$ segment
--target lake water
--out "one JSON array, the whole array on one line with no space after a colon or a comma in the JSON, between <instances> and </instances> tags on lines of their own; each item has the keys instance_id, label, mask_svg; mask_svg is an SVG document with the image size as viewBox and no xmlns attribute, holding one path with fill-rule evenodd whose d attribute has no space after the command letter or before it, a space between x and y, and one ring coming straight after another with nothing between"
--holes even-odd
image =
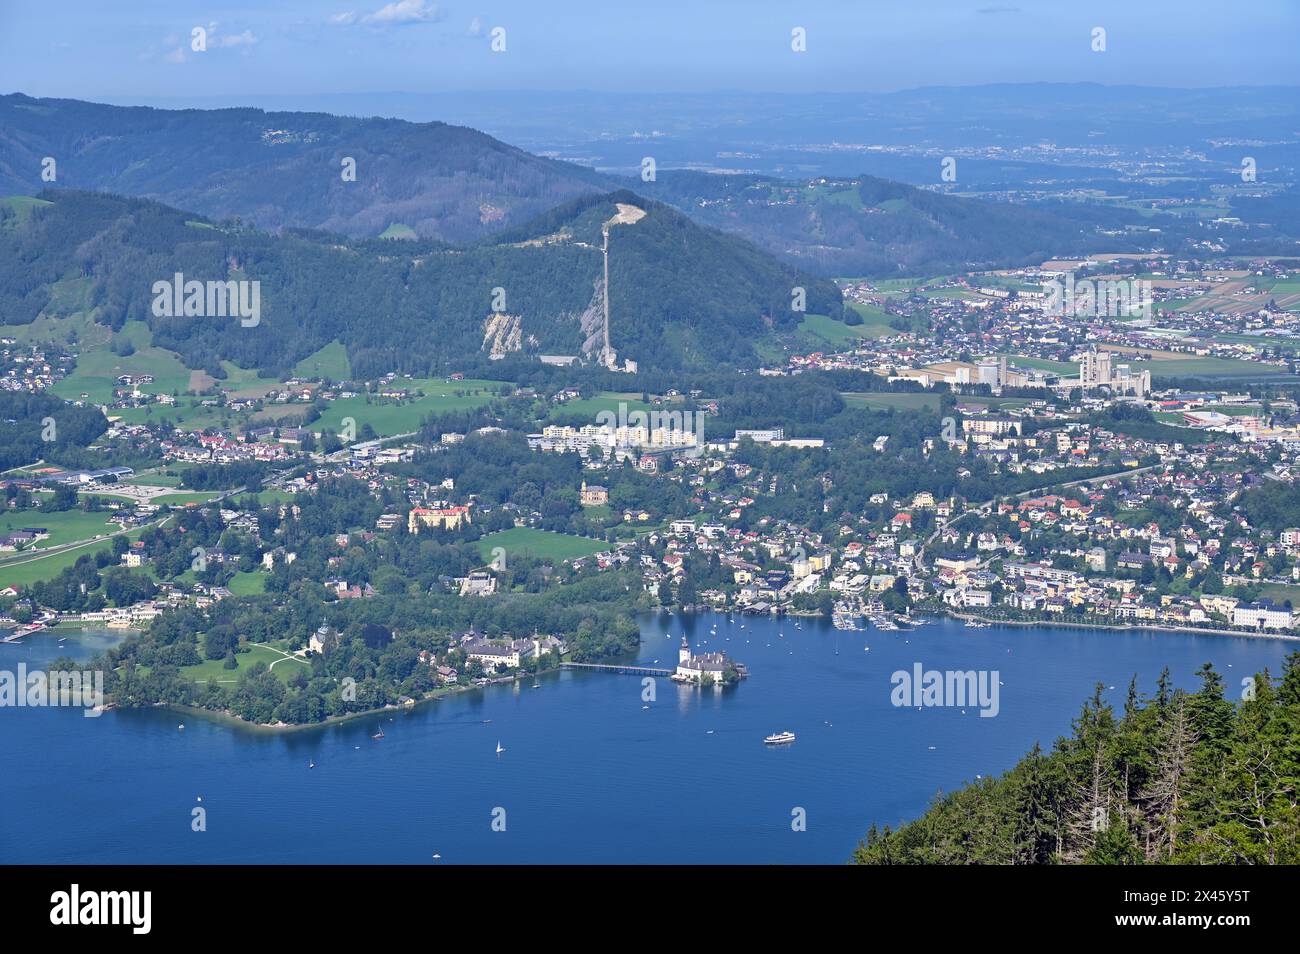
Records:
<instances>
[{"instance_id":1,"label":"lake water","mask_svg":"<svg viewBox=\"0 0 1300 954\"><path fill-rule=\"evenodd\" d=\"M841 863L872 823L889 824L918 815L938 790L1011 767L1037 740L1047 747L1064 732L1099 679L1118 710L1132 673L1149 693L1162 667L1169 666L1176 684L1193 689L1199 665L1212 661L1236 698L1243 678L1266 666L1276 674L1295 642L1175 633L1120 633L1046 628L969 629L947 619L910 632L839 632L822 622L663 615L644 620L640 662L672 667L684 628L696 649L724 649L749 666L750 679L723 692L682 687L660 678L648 709L636 676L572 672L466 693L410 711L293 733L259 732L165 710L113 711L91 719L72 709L0 708L0 862L21 863ZM926 669L997 670L1001 683L998 716L981 719L976 708L897 708L891 704L891 674L920 662ZM90 632L65 639L46 633L0 649L0 670L42 666L60 654L86 659L121 636ZM798 734L791 746L764 746L764 736L785 729ZM206 808L207 831L191 831L192 807ZM806 814L806 831L791 830L795 808Z\"/></svg>"}]
</instances>

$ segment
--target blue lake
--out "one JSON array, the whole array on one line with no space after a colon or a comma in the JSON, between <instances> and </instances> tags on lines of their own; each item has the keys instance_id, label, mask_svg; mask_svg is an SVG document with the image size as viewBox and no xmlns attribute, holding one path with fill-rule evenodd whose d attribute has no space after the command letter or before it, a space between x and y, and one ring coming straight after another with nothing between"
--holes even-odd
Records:
<instances>
[{"instance_id":1,"label":"blue lake","mask_svg":"<svg viewBox=\"0 0 1300 954\"><path fill-rule=\"evenodd\" d=\"M695 649L724 649L749 666L751 677L734 690L698 690L658 679L648 709L639 677L572 671L460 695L400 713L292 733L259 732L165 710L113 711L91 719L72 709L0 708L0 863L841 863L872 823L893 824L919 814L937 791L1011 767L1037 740L1046 747L1063 734L1098 680L1119 710L1133 673L1146 693L1167 665L1177 685L1194 689L1196 668L1211 661L1236 699L1242 679L1267 666L1276 675L1296 642L1174 633L1121 633L1045 628L970 629L946 619L909 632L838 632L824 622L664 615L643 620L641 663L672 667L684 628ZM917 664L929 669L996 670L1001 681L998 716L981 719L977 709L894 707L890 674ZM59 654L87 659L119 637L89 633L65 639L46 633L0 649L0 670L41 667ZM764 736L785 729L798 734L791 746L764 746ZM191 831L191 808L206 808L207 831ZM806 812L806 831L791 830L794 809ZM492 830L496 809L504 809L505 831Z\"/></svg>"}]
</instances>

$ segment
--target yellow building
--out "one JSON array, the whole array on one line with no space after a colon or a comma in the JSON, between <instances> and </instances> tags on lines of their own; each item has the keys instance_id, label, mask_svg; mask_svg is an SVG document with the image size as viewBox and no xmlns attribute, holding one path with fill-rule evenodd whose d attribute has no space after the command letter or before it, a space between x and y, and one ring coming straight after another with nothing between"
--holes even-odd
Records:
<instances>
[{"instance_id":1,"label":"yellow building","mask_svg":"<svg viewBox=\"0 0 1300 954\"><path fill-rule=\"evenodd\" d=\"M608 503L609 496L607 488L597 485L589 485L584 481L581 486L581 504L584 506L602 506Z\"/></svg>"},{"instance_id":2,"label":"yellow building","mask_svg":"<svg viewBox=\"0 0 1300 954\"><path fill-rule=\"evenodd\" d=\"M445 508L413 508L410 512L408 518L408 532L417 535L421 527L440 527L445 529L454 530L459 528L464 524L470 523L469 507L464 505Z\"/></svg>"}]
</instances>

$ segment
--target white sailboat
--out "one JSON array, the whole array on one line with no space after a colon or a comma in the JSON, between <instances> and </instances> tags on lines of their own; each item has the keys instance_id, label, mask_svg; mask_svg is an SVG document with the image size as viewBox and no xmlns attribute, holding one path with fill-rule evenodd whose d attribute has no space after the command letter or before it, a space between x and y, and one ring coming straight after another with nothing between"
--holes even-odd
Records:
<instances>
[{"instance_id":1,"label":"white sailboat","mask_svg":"<svg viewBox=\"0 0 1300 954\"><path fill-rule=\"evenodd\" d=\"M501 744L500 740L498 740L496 748L496 754L499 755L505 751L504 747Z\"/></svg>"}]
</instances>

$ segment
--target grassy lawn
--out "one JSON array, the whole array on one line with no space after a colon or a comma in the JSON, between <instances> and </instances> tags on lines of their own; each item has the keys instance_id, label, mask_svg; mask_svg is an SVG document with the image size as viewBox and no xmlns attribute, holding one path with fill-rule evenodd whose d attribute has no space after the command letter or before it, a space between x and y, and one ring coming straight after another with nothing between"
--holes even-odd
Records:
<instances>
[{"instance_id":1,"label":"grassy lawn","mask_svg":"<svg viewBox=\"0 0 1300 954\"><path fill-rule=\"evenodd\" d=\"M965 404L979 405L994 410L1024 407L1030 404L1032 400L1025 398L1001 398L978 396L963 396L958 397L958 403Z\"/></svg>"},{"instance_id":2,"label":"grassy lawn","mask_svg":"<svg viewBox=\"0 0 1300 954\"><path fill-rule=\"evenodd\" d=\"M264 488L255 493L240 494L237 499L242 502L255 497L260 506L264 506L292 501L297 494L285 490Z\"/></svg>"},{"instance_id":3,"label":"grassy lawn","mask_svg":"<svg viewBox=\"0 0 1300 954\"><path fill-rule=\"evenodd\" d=\"M1133 364L1134 370L1150 370L1153 377L1167 376L1172 377L1239 378L1270 377L1287 374L1286 369L1253 361L1208 357L1183 360L1158 360Z\"/></svg>"},{"instance_id":4,"label":"grassy lawn","mask_svg":"<svg viewBox=\"0 0 1300 954\"><path fill-rule=\"evenodd\" d=\"M1283 604L1289 600L1293 606L1300 606L1300 585L1276 584L1266 584L1260 587L1260 594L1262 598L1271 600L1279 604Z\"/></svg>"},{"instance_id":5,"label":"grassy lawn","mask_svg":"<svg viewBox=\"0 0 1300 954\"><path fill-rule=\"evenodd\" d=\"M893 408L903 410L927 409L937 411L940 406L940 398L939 394L921 393L884 393L862 392L841 392L841 396L847 404L853 407L864 407L872 409Z\"/></svg>"},{"instance_id":6,"label":"grassy lawn","mask_svg":"<svg viewBox=\"0 0 1300 954\"><path fill-rule=\"evenodd\" d=\"M359 439L362 428L368 423L378 436L390 436L417 430L422 419L433 414L477 408L487 404L496 397L502 383L484 380L449 381L436 379L398 380L391 386L412 391L424 391L424 396L400 403L382 402L374 396L369 404L365 395L332 401L319 420L312 425L312 430L330 430L342 432L344 418L353 418Z\"/></svg>"},{"instance_id":7,"label":"grassy lawn","mask_svg":"<svg viewBox=\"0 0 1300 954\"><path fill-rule=\"evenodd\" d=\"M130 482L134 485L160 487L179 487L183 478L181 474L171 473L160 471L143 471L132 476Z\"/></svg>"},{"instance_id":8,"label":"grassy lawn","mask_svg":"<svg viewBox=\"0 0 1300 954\"><path fill-rule=\"evenodd\" d=\"M647 413L656 409L650 404L645 403L641 400L642 392L602 392L590 398L579 398L556 406L551 413L551 418L570 418L576 416L592 419L593 424L597 415L607 411L616 415L620 414L620 405L625 406L627 415L639 411Z\"/></svg>"},{"instance_id":9,"label":"grassy lawn","mask_svg":"<svg viewBox=\"0 0 1300 954\"><path fill-rule=\"evenodd\" d=\"M602 541L566 534L525 527L517 527L487 535L479 541L478 548L485 561L492 559L492 550L497 547L505 548L507 561L511 553L526 553L536 558L549 559L561 561L589 555L606 549L608 545Z\"/></svg>"},{"instance_id":10,"label":"grassy lawn","mask_svg":"<svg viewBox=\"0 0 1300 954\"><path fill-rule=\"evenodd\" d=\"M1042 370L1062 374L1078 374L1078 363L1054 361L1017 355L1006 355L1011 363L1021 368Z\"/></svg>"},{"instance_id":11,"label":"grassy lawn","mask_svg":"<svg viewBox=\"0 0 1300 954\"><path fill-rule=\"evenodd\" d=\"M76 562L81 556L92 555L111 548L111 541L106 539L56 553L34 558L23 556L12 558L0 565L0 588L12 585L27 586L39 581L51 579ZM126 535L129 540L138 539L141 529Z\"/></svg>"},{"instance_id":12,"label":"grassy lawn","mask_svg":"<svg viewBox=\"0 0 1300 954\"><path fill-rule=\"evenodd\" d=\"M863 317L863 324L850 325L825 315L811 314L805 316L798 327L799 334L815 346L818 341L836 348L849 346L863 339L883 337L897 332L889 326L884 312L879 309L857 303L848 303L850 307Z\"/></svg>"},{"instance_id":13,"label":"grassy lawn","mask_svg":"<svg viewBox=\"0 0 1300 954\"><path fill-rule=\"evenodd\" d=\"M0 198L0 206L18 213L17 217L20 222L26 221L35 208L52 204L48 201L25 195L14 195Z\"/></svg>"},{"instance_id":14,"label":"grassy lawn","mask_svg":"<svg viewBox=\"0 0 1300 954\"><path fill-rule=\"evenodd\" d=\"M0 536L25 527L46 528L50 536L31 545L30 549L45 549L95 537L119 529L116 525L109 523L109 514L105 512L88 513L78 510L50 513L27 511L0 513Z\"/></svg>"},{"instance_id":15,"label":"grassy lawn","mask_svg":"<svg viewBox=\"0 0 1300 954\"><path fill-rule=\"evenodd\" d=\"M233 685L252 666L259 662L271 666L271 672L285 682L296 672L310 670L310 664L304 660L289 656L263 643L250 644L248 652L236 654L237 667L233 669L224 669L224 660L206 660L198 665L183 667L178 671L182 677L205 683L212 681Z\"/></svg>"},{"instance_id":16,"label":"grassy lawn","mask_svg":"<svg viewBox=\"0 0 1300 954\"><path fill-rule=\"evenodd\" d=\"M339 341L334 341L300 361L294 368L294 376L306 379L315 379L328 378L335 381L345 381L351 378L351 366L344 346Z\"/></svg>"},{"instance_id":17,"label":"grassy lawn","mask_svg":"<svg viewBox=\"0 0 1300 954\"><path fill-rule=\"evenodd\" d=\"M219 496L220 491L178 491L150 498L146 503L161 505L167 505L202 504ZM130 495L97 489L87 495L118 499L136 499Z\"/></svg>"},{"instance_id":18,"label":"grassy lawn","mask_svg":"<svg viewBox=\"0 0 1300 954\"><path fill-rule=\"evenodd\" d=\"M267 574L262 572L237 572L228 585L228 587L234 596L246 596L259 595L266 592Z\"/></svg>"},{"instance_id":19,"label":"grassy lawn","mask_svg":"<svg viewBox=\"0 0 1300 954\"><path fill-rule=\"evenodd\" d=\"M129 356L118 355L105 345L87 348L79 354L76 369L65 379L50 390L57 395L71 400L82 398L100 404L112 402L117 377L123 374L151 374L154 378L152 383L140 386L141 391L153 394L183 393L189 390L191 373L174 352L151 346L151 332L143 322L133 321L126 324L113 338L114 342L129 341L137 350Z\"/></svg>"}]
</instances>

